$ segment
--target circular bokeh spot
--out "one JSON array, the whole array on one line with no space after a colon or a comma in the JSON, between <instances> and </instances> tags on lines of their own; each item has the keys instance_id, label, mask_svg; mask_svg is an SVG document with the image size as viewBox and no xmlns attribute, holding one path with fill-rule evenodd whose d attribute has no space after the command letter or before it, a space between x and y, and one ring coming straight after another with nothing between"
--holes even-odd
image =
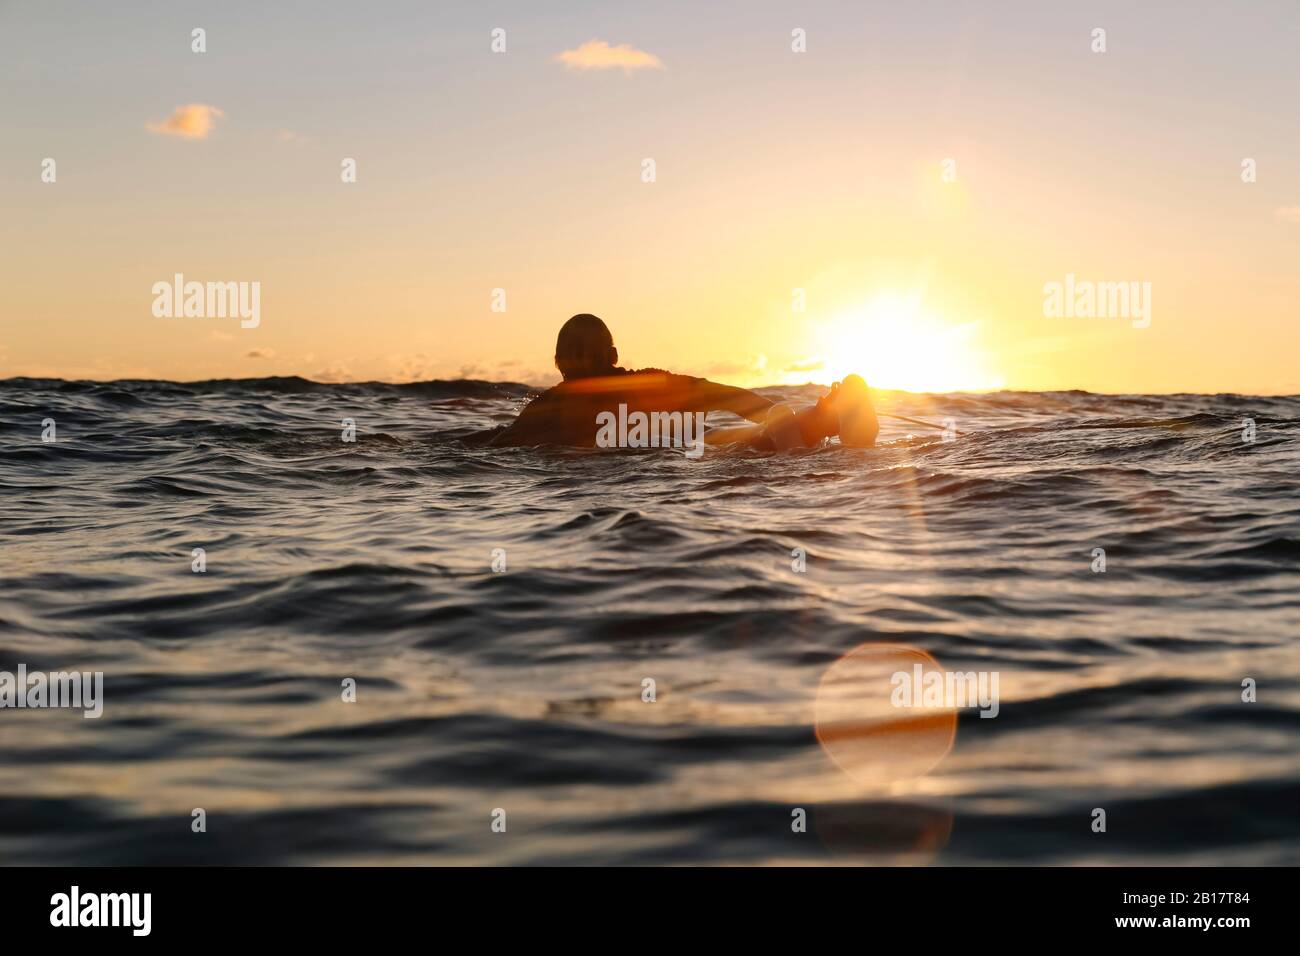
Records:
<instances>
[{"instance_id":1,"label":"circular bokeh spot","mask_svg":"<svg viewBox=\"0 0 1300 956\"><path fill-rule=\"evenodd\" d=\"M825 751L840 768L860 782L876 785L922 776L938 765L952 748L956 730L956 710L949 705L921 705L921 690L929 674L936 674L941 682L945 673L928 653L905 645L868 643L851 650L828 668L819 684L814 707L815 734Z\"/></svg>"}]
</instances>

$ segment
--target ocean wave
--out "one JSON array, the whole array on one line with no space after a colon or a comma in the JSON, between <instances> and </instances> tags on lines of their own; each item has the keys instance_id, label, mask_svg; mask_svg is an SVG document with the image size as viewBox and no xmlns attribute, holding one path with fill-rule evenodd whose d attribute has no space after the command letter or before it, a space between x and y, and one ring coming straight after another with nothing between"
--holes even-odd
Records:
<instances>
[{"instance_id":1,"label":"ocean wave","mask_svg":"<svg viewBox=\"0 0 1300 956\"><path fill-rule=\"evenodd\" d=\"M841 858L984 863L1193 862L1209 852L1247 864L1300 861L1300 829L1294 821L1300 595L1300 398L1227 395L1114 396L1085 393L877 394L883 432L877 449L820 448L792 454L713 450L694 462L669 449L602 455L575 449L479 448L463 438L511 417L535 386L477 381L325 384L293 377L198 382L3 380L0 390L0 669L97 667L105 671L105 716L7 710L0 746L0 849L11 862L815 862ZM817 687L829 667L863 644L912 646L953 668L999 672L1003 696L996 720L962 713L951 753L915 788L865 789L824 754L812 725ZM177 850L169 837L196 806L221 806L222 823L202 849ZM1087 812L1100 804L1124 822L1101 845L1087 829ZM486 810L508 805L517 841L487 840ZM809 807L812 840L791 838L789 806ZM817 385L763 390L794 405L816 400ZM956 441L887 415L957 423ZM1259 682L1259 703L1240 701L1245 678ZM57 421L57 442L41 441L43 418ZM346 679L356 680L357 704L341 700ZM356 442L343 440L342 418L355 421Z\"/></svg>"}]
</instances>

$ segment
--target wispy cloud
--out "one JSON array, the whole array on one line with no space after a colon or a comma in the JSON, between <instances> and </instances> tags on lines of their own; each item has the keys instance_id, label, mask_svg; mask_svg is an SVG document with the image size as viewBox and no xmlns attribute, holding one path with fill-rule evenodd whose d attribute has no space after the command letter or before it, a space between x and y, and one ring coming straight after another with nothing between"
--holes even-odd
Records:
<instances>
[{"instance_id":1,"label":"wispy cloud","mask_svg":"<svg viewBox=\"0 0 1300 956\"><path fill-rule=\"evenodd\" d=\"M246 353L246 357L252 359L266 358L267 359L273 358L276 354L275 349L254 349Z\"/></svg>"},{"instance_id":2,"label":"wispy cloud","mask_svg":"<svg viewBox=\"0 0 1300 956\"><path fill-rule=\"evenodd\" d=\"M1300 205L1278 207L1274 212L1275 217L1280 221L1290 223L1300 224Z\"/></svg>"},{"instance_id":3,"label":"wispy cloud","mask_svg":"<svg viewBox=\"0 0 1300 956\"><path fill-rule=\"evenodd\" d=\"M188 104L177 108L170 117L160 122L151 122L145 125L150 131L161 134L178 136L191 139L205 139L211 131L216 117L224 117L224 112L216 107L204 104Z\"/></svg>"},{"instance_id":4,"label":"wispy cloud","mask_svg":"<svg viewBox=\"0 0 1300 956\"><path fill-rule=\"evenodd\" d=\"M665 69L662 61L654 54L636 49L628 44L613 46L604 40L592 39L575 49L563 51L554 57L555 61L564 64L567 69L580 71L616 69L621 68L626 73L644 69Z\"/></svg>"},{"instance_id":5,"label":"wispy cloud","mask_svg":"<svg viewBox=\"0 0 1300 956\"><path fill-rule=\"evenodd\" d=\"M765 372L769 360L766 355L760 353L751 356L747 361L723 361L710 364L703 370L710 375L726 375L737 376Z\"/></svg>"},{"instance_id":6,"label":"wispy cloud","mask_svg":"<svg viewBox=\"0 0 1300 956\"><path fill-rule=\"evenodd\" d=\"M350 380L352 377L351 373L347 367L343 365L333 365L316 372L311 378L316 381L327 383L342 383Z\"/></svg>"},{"instance_id":7,"label":"wispy cloud","mask_svg":"<svg viewBox=\"0 0 1300 956\"><path fill-rule=\"evenodd\" d=\"M824 368L826 363L823 359L817 358L813 358L792 362L785 366L784 371L792 373L803 373L820 370Z\"/></svg>"}]
</instances>

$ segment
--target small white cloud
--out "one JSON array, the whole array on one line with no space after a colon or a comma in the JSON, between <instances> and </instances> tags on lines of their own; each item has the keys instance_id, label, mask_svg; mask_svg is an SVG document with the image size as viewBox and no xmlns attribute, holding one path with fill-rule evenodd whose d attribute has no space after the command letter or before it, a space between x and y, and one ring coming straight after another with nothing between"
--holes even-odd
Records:
<instances>
[{"instance_id":1,"label":"small white cloud","mask_svg":"<svg viewBox=\"0 0 1300 956\"><path fill-rule=\"evenodd\" d=\"M604 40L592 39L575 49L563 51L554 57L555 61L564 64L567 69L579 71L604 70L620 68L629 74L635 70L648 69L661 70L665 68L662 62L656 55L636 49L628 44L613 46Z\"/></svg>"},{"instance_id":2,"label":"small white cloud","mask_svg":"<svg viewBox=\"0 0 1300 956\"><path fill-rule=\"evenodd\" d=\"M212 129L215 117L224 117L224 112L214 106L203 104L189 104L177 108L170 117L163 121L147 123L146 128L153 132L165 135L173 135L191 139L205 139Z\"/></svg>"},{"instance_id":3,"label":"small white cloud","mask_svg":"<svg viewBox=\"0 0 1300 956\"><path fill-rule=\"evenodd\" d=\"M1274 212L1275 218L1283 222L1300 224L1300 205L1278 207Z\"/></svg>"}]
</instances>

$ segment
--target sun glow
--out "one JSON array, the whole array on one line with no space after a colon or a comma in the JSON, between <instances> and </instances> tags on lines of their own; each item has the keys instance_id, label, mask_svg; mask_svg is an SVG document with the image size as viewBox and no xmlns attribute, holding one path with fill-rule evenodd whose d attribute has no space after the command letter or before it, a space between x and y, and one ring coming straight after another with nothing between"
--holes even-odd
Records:
<instances>
[{"instance_id":1,"label":"sun glow","mask_svg":"<svg viewBox=\"0 0 1300 956\"><path fill-rule=\"evenodd\" d=\"M834 381L856 371L874 387L924 392L975 391L1003 388L1003 379L989 370L976 339L977 323L955 324L944 322L926 311L918 298L882 295L863 305L853 306L814 328L812 340L817 351L815 370L794 372L789 380L807 381L810 373L814 380Z\"/></svg>"}]
</instances>

